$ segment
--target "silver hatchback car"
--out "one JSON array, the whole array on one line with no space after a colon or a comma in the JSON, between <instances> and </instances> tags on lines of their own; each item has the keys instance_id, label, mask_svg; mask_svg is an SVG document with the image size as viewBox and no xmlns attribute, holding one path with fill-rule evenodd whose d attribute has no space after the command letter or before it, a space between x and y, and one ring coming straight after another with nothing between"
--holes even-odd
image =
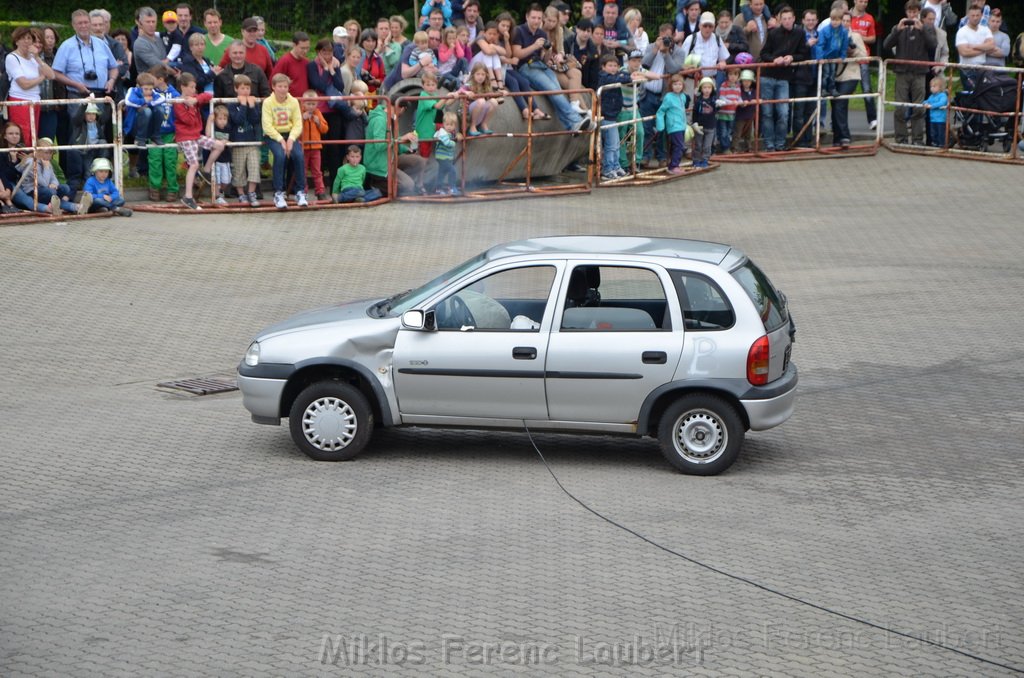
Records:
<instances>
[{"instance_id":1,"label":"silver hatchback car","mask_svg":"<svg viewBox=\"0 0 1024 678\"><path fill-rule=\"evenodd\" d=\"M795 329L785 297L750 259L731 246L699 241L637 237L568 236L539 238L495 246L420 287L387 298L347 303L306 312L262 331L250 345L238 370L238 385L254 422L277 425L287 416L295 444L314 460L349 460L367 444L376 425L520 429L656 436L667 460L684 474L719 474L737 459L746 430L764 430L783 423L793 412L798 373L790 358Z\"/></svg>"}]
</instances>

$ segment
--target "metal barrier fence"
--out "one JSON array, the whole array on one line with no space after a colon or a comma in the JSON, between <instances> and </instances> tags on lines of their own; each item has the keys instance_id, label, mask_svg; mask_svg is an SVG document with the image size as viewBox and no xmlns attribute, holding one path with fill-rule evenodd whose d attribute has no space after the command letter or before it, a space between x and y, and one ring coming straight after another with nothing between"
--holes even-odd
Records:
<instances>
[{"instance_id":1,"label":"metal barrier fence","mask_svg":"<svg viewBox=\"0 0 1024 678\"><path fill-rule=\"evenodd\" d=\"M943 157L951 157L1017 164L1024 164L1024 155L1018 147L1022 137L1022 97L1024 93L1024 69L981 65L888 59L882 72L883 85L891 78L899 77L899 72L889 73L893 67L906 66L926 68L927 72L917 74L924 79L927 88L930 73L940 69L946 77L947 106L942 144L938 146L924 147L910 143L886 142L886 146L894 152L922 154ZM994 73L1004 74L1015 80L1013 96L1014 104L1007 110L991 110L956 103L956 95L964 91L964 71L973 74ZM913 115L916 110L923 110L927 128L928 110L924 102L899 101L885 96L879 110L879 131L882 131L884 117L881 113L888 107L894 108L893 115ZM1001 143L1002 152L989 151L988 146L995 142ZM960 82L960 89L955 88L955 82Z\"/></svg>"},{"instance_id":2,"label":"metal barrier fence","mask_svg":"<svg viewBox=\"0 0 1024 678\"><path fill-rule=\"evenodd\" d=\"M28 123L33 144L22 146L20 150L34 155L37 150L68 151L102 151L108 149L115 158L119 155L117 142L108 142L93 144L57 144L55 139L51 146L39 146L38 128L36 130L36 120L35 109L45 106L70 107L74 106L83 108L91 104L111 108L111 118L102 120L104 125L108 122L117 128L119 124L116 105L113 99L109 96L100 98L92 97L84 98L52 99L36 101L26 100L6 101L2 102L4 107L29 107ZM39 205L39 173L35 170L33 176L32 205ZM112 173L118 190L123 190L119 174L115 165L115 172ZM23 174L22 178L13 189L19 190L27 174ZM90 168L85 168L86 175Z\"/></svg>"},{"instance_id":3,"label":"metal barrier fence","mask_svg":"<svg viewBox=\"0 0 1024 678\"><path fill-rule=\"evenodd\" d=\"M593 91L588 89L575 90L537 91L504 94L496 92L473 95L458 92L441 95L404 96L397 99L394 105L414 104L424 100L449 102L443 108L456 111L459 115L459 131L463 147L456 154L455 160L459 165L459 192L463 199L490 199L520 196L526 194L563 194L589 191L592 184L592 174L588 171L583 182L560 183L556 185L538 185L535 180L535 155L534 140L540 138L575 137L586 134L592 142L591 130L580 132L564 129L545 131L534 130L535 121L531 116L524 119L525 131L504 131L476 136L468 136L470 105L475 100L498 100L515 96L525 98L529 111L539 104L537 97L578 93L593 95ZM516 152L514 144L510 147L515 153L497 176L492 188L475 187L467 192L467 177L472 174L469 170L470 152L474 146L493 145L498 140L525 139L525 143ZM400 200L413 201L446 199L451 196L399 196ZM511 180L510 176L521 163L525 174L522 181ZM396 130L396 138L401 135L401 130Z\"/></svg>"}]
</instances>

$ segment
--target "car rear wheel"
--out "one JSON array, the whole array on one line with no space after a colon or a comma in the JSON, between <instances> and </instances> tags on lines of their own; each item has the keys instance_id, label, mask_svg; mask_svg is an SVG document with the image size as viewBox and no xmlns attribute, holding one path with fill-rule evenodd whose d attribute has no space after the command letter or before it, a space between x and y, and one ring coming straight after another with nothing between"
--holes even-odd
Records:
<instances>
[{"instance_id":1,"label":"car rear wheel","mask_svg":"<svg viewBox=\"0 0 1024 678\"><path fill-rule=\"evenodd\" d=\"M670 405L661 418L658 430L658 438L664 455L669 462L683 473L694 475L715 475L729 468L736 460L743 443L744 429L741 419L733 406L719 397L707 394L691 394L680 398Z\"/></svg>"},{"instance_id":2,"label":"car rear wheel","mask_svg":"<svg viewBox=\"0 0 1024 678\"><path fill-rule=\"evenodd\" d=\"M308 456L319 461L341 461L351 459L363 449L369 440L373 426L373 415L367 400L359 390L346 383L335 381L322 381L310 385L301 392L292 405L289 416L289 427L294 443Z\"/></svg>"}]
</instances>

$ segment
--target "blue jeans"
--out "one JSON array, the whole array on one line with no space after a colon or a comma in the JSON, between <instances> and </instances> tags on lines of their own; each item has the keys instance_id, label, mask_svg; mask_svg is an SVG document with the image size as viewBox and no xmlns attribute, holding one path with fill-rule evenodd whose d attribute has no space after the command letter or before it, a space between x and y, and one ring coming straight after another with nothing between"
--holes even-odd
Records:
<instances>
[{"instance_id":1,"label":"blue jeans","mask_svg":"<svg viewBox=\"0 0 1024 678\"><path fill-rule=\"evenodd\" d=\"M155 109L146 106L138 108L132 129L136 142L143 141L147 143L151 140L159 137L159 132L160 128L163 123L163 114L161 109Z\"/></svg>"},{"instance_id":2,"label":"blue jeans","mask_svg":"<svg viewBox=\"0 0 1024 678\"><path fill-rule=\"evenodd\" d=\"M616 125L618 120L612 119L604 119L601 125L602 151L602 174L613 173L620 168L619 159L619 129Z\"/></svg>"},{"instance_id":3,"label":"blue jeans","mask_svg":"<svg viewBox=\"0 0 1024 678\"><path fill-rule=\"evenodd\" d=\"M783 150L785 146L789 122L789 102L785 103L761 104L761 135L764 139L765 151ZM766 77L762 77L760 88L760 98L773 100L789 98L789 82L785 80Z\"/></svg>"},{"instance_id":4,"label":"blue jeans","mask_svg":"<svg viewBox=\"0 0 1024 678\"><path fill-rule=\"evenodd\" d=\"M719 147L722 152L731 150L734 119L718 119L716 124L717 136Z\"/></svg>"},{"instance_id":5,"label":"blue jeans","mask_svg":"<svg viewBox=\"0 0 1024 678\"><path fill-rule=\"evenodd\" d=\"M115 198L108 202L102 196L97 198L94 194L94 199L89 211L90 213L104 211L110 211L116 208L124 206L125 202L123 198Z\"/></svg>"},{"instance_id":6,"label":"blue jeans","mask_svg":"<svg viewBox=\"0 0 1024 678\"><path fill-rule=\"evenodd\" d=\"M304 157L301 144L297 140L293 145L291 154L286 156L283 143L267 138L265 144L273 158L272 176L273 190L279 192L285 192L285 183L286 165L290 165L291 175L294 179L297 191L304 192L306 186Z\"/></svg>"},{"instance_id":7,"label":"blue jeans","mask_svg":"<svg viewBox=\"0 0 1024 678\"><path fill-rule=\"evenodd\" d=\"M862 92L866 94L873 92L871 81L869 64L860 64L860 71L861 77L860 81ZM875 99L871 98L864 98L866 114L869 123L877 120L876 104Z\"/></svg>"},{"instance_id":8,"label":"blue jeans","mask_svg":"<svg viewBox=\"0 0 1024 678\"><path fill-rule=\"evenodd\" d=\"M554 73L542 62L534 62L519 66L519 71L536 91L559 91L561 87ZM571 129L580 123L581 117L571 106L568 99L565 95L558 94L547 97L555 109L560 122L566 129Z\"/></svg>"},{"instance_id":9,"label":"blue jeans","mask_svg":"<svg viewBox=\"0 0 1024 678\"><path fill-rule=\"evenodd\" d=\"M67 184L61 184L55 189L41 185L38 186L38 199L40 204L36 206L35 211L46 211L44 206L48 205L53 195L58 195L61 199L60 204L61 208L64 212L73 213L77 212L77 206L69 200L74 196L74 192ZM23 188L17 191L13 202L20 207L31 210L32 200L31 185L26 193ZM21 193L24 197L21 201L18 200L17 193Z\"/></svg>"},{"instance_id":10,"label":"blue jeans","mask_svg":"<svg viewBox=\"0 0 1024 678\"><path fill-rule=\"evenodd\" d=\"M659 160L666 160L664 134L657 135L655 129L655 119L643 121L643 135L644 139L643 160L649 160L653 157ZM642 117L654 116L660 106L662 99L662 94L648 91L638 103L638 110Z\"/></svg>"},{"instance_id":11,"label":"blue jeans","mask_svg":"<svg viewBox=\"0 0 1024 678\"><path fill-rule=\"evenodd\" d=\"M832 122L833 146L838 146L843 141L850 141L851 137L848 118L849 104L850 99L837 99L832 102ZM837 83L837 87L840 95L848 95L854 92L858 83L858 80L845 80Z\"/></svg>"},{"instance_id":12,"label":"blue jeans","mask_svg":"<svg viewBox=\"0 0 1024 678\"><path fill-rule=\"evenodd\" d=\"M336 203L344 203L353 202L360 198L365 202L371 202L382 197L381 192L376 188L372 188L365 190L361 188L351 187L342 190L336 197Z\"/></svg>"}]
</instances>

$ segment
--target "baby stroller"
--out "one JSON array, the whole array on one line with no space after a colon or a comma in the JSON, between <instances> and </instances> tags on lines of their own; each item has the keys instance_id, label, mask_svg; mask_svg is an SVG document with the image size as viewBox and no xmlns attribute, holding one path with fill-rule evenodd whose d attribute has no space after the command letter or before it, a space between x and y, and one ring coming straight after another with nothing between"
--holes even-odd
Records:
<instances>
[{"instance_id":1,"label":"baby stroller","mask_svg":"<svg viewBox=\"0 0 1024 678\"><path fill-rule=\"evenodd\" d=\"M1003 153L1009 152L1012 144L1014 117L996 113L1013 113L1017 104L1017 79L999 73L984 71L976 80L974 89L961 91L954 98L954 106L994 112L990 114L956 110L954 120L959 145L964 149L985 151L992 143L1001 142Z\"/></svg>"}]
</instances>

